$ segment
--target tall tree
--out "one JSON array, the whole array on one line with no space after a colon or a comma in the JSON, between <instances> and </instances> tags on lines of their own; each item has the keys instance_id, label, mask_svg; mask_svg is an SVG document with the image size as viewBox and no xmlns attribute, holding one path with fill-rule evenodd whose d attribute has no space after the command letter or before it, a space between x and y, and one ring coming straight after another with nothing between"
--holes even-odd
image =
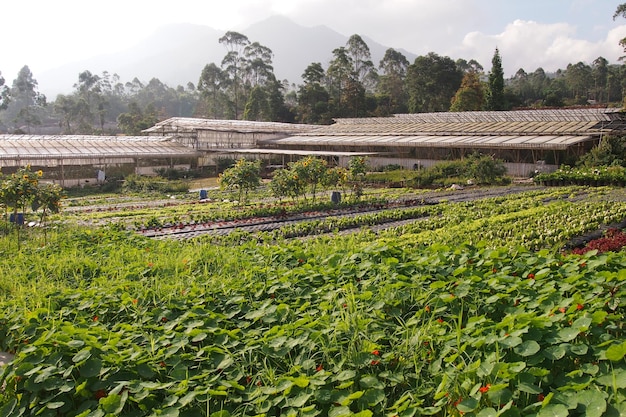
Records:
<instances>
[{"instance_id":1,"label":"tall tree","mask_svg":"<svg viewBox=\"0 0 626 417\"><path fill-rule=\"evenodd\" d=\"M270 48L264 46L257 42L246 45L244 52L246 63L247 82L253 87L264 84L272 79L273 75L273 70L272 63L273 53Z\"/></svg>"},{"instance_id":2,"label":"tall tree","mask_svg":"<svg viewBox=\"0 0 626 417\"><path fill-rule=\"evenodd\" d=\"M230 93L234 109L234 118L237 119L240 117L241 109L241 97L245 95L243 79L245 69L247 64L244 54L245 47L250 44L249 39L244 35L237 32L229 31L219 39L219 43L223 44L227 49L227 54L223 59L221 64L224 71L228 76L230 81L229 86Z\"/></svg>"},{"instance_id":3,"label":"tall tree","mask_svg":"<svg viewBox=\"0 0 626 417\"><path fill-rule=\"evenodd\" d=\"M206 65L203 69L197 86L205 105L205 115L214 119L221 119L230 114L228 107L228 98L226 92L226 87L227 79L223 71L216 64L212 63Z\"/></svg>"},{"instance_id":4,"label":"tall tree","mask_svg":"<svg viewBox=\"0 0 626 417\"><path fill-rule=\"evenodd\" d=\"M496 111L506 110L506 106L504 92L504 76L501 59L498 48L496 48L492 60L492 67L488 79L487 101L486 106L487 110Z\"/></svg>"},{"instance_id":5,"label":"tall tree","mask_svg":"<svg viewBox=\"0 0 626 417\"><path fill-rule=\"evenodd\" d=\"M369 91L373 90L376 83L377 77L376 70L371 60L371 53L369 47L361 37L360 35L354 34L347 40L346 50L351 59L353 66L353 75L356 80L363 85L364 88Z\"/></svg>"},{"instance_id":6,"label":"tall tree","mask_svg":"<svg viewBox=\"0 0 626 417\"><path fill-rule=\"evenodd\" d=\"M591 89L592 81L592 70L590 66L582 62L579 62L575 64L568 64L565 73L565 78L570 94L570 98L573 99L576 104L587 104L588 94Z\"/></svg>"},{"instance_id":7,"label":"tall tree","mask_svg":"<svg viewBox=\"0 0 626 417\"><path fill-rule=\"evenodd\" d=\"M410 64L408 60L402 53L390 48L385 51L385 53L379 64L379 68L381 72L377 88L383 110L379 112L382 115L397 113L404 113L407 109L406 103L407 99L405 84L407 69Z\"/></svg>"},{"instance_id":8,"label":"tall tree","mask_svg":"<svg viewBox=\"0 0 626 417\"><path fill-rule=\"evenodd\" d=\"M351 77L353 76L353 62L345 47L340 47L333 50L333 54L334 58L330 61L327 71L327 76L328 90L331 97L335 114L339 116L344 116L342 99L344 98L344 90L347 86Z\"/></svg>"},{"instance_id":9,"label":"tall tree","mask_svg":"<svg viewBox=\"0 0 626 417\"><path fill-rule=\"evenodd\" d=\"M0 71L0 110L4 110L7 108L10 101L10 90L6 84L5 86L5 80L2 76L2 74Z\"/></svg>"},{"instance_id":10,"label":"tall tree","mask_svg":"<svg viewBox=\"0 0 626 417\"><path fill-rule=\"evenodd\" d=\"M19 72L17 77L14 81L10 92L12 100L6 111L7 115L15 125L16 132L23 132L22 126L26 127L26 132L30 133L32 126L41 124L42 110L47 104L45 95L41 94L38 90L38 83L34 77L28 66L24 66Z\"/></svg>"},{"instance_id":11,"label":"tall tree","mask_svg":"<svg viewBox=\"0 0 626 417\"><path fill-rule=\"evenodd\" d=\"M54 111L60 118L59 123L59 127L61 127L63 134L74 134L72 124L75 120L77 116L76 111L76 101L73 95L67 95L59 94L55 100L53 107Z\"/></svg>"},{"instance_id":12,"label":"tall tree","mask_svg":"<svg viewBox=\"0 0 626 417\"><path fill-rule=\"evenodd\" d=\"M593 61L592 65L592 74L594 82L593 95L594 100L601 103L607 100L606 96L608 77L608 61L602 57L598 57Z\"/></svg>"},{"instance_id":13,"label":"tall tree","mask_svg":"<svg viewBox=\"0 0 626 417\"><path fill-rule=\"evenodd\" d=\"M323 84L325 77L324 69L320 63L315 62L310 64L305 70L302 76L304 83L298 90L298 111L297 120L303 123L316 124L329 122L329 104L330 96Z\"/></svg>"},{"instance_id":14,"label":"tall tree","mask_svg":"<svg viewBox=\"0 0 626 417\"><path fill-rule=\"evenodd\" d=\"M431 51L428 55L417 57L413 64L408 67L407 74L407 89L409 97L408 105L408 109L410 113L448 111L453 97L460 86L463 74L457 67L455 61L448 57L442 57Z\"/></svg>"},{"instance_id":15,"label":"tall tree","mask_svg":"<svg viewBox=\"0 0 626 417\"><path fill-rule=\"evenodd\" d=\"M471 71L481 74L484 70L483 66L479 63L476 60L472 59L468 61L464 59L460 58L455 61L457 66L463 73L467 73Z\"/></svg>"}]
</instances>

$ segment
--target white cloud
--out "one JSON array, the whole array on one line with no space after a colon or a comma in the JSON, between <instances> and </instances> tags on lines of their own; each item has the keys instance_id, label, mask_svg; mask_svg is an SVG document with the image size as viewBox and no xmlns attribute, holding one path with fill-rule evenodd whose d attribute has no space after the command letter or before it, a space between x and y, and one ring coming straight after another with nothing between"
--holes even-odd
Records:
<instances>
[{"instance_id":1,"label":"white cloud","mask_svg":"<svg viewBox=\"0 0 626 417\"><path fill-rule=\"evenodd\" d=\"M499 49L506 77L513 75L518 69L522 68L527 72L531 72L540 67L548 72L564 69L571 63L583 62L590 64L597 58L601 56L607 59L610 63L616 63L618 59L624 53L619 45L619 39L626 37L626 25L619 26L609 31L605 38L596 42L576 38L576 28L566 23L543 24L532 21L517 20L505 27L504 32L494 35L489 35L479 32L468 33L463 40L462 45L453 52L459 56L468 59L473 58L477 60L488 70L491 66L491 60L496 47Z\"/></svg>"}]
</instances>

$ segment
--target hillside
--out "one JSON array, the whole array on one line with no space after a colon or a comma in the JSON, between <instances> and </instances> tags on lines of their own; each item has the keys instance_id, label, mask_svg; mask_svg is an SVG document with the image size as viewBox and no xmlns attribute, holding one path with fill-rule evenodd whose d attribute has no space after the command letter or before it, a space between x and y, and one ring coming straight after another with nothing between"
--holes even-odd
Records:
<instances>
[{"instance_id":1,"label":"hillside","mask_svg":"<svg viewBox=\"0 0 626 417\"><path fill-rule=\"evenodd\" d=\"M170 86L185 85L189 82L196 84L203 67L207 64L213 62L219 65L226 52L225 48L217 41L225 33L206 26L189 24L177 24L162 27L143 41L117 53L96 56L91 59L69 63L61 67L39 74L33 74L39 83L40 90L53 100L57 94L71 92L80 72L87 70L97 74L107 71L112 74L118 74L123 82L131 81L135 77L144 82L156 77ZM277 78L297 84L301 82L301 75L306 67L313 62L320 62L325 68L332 57L332 50L345 45L351 34L341 34L325 26L307 27L301 26L284 17L276 16L259 22L239 32L248 37L252 42L256 41L270 48L274 53L274 68ZM382 45L369 38L364 34L359 34L369 46L375 66L390 46ZM402 51L411 63L417 55Z\"/></svg>"}]
</instances>

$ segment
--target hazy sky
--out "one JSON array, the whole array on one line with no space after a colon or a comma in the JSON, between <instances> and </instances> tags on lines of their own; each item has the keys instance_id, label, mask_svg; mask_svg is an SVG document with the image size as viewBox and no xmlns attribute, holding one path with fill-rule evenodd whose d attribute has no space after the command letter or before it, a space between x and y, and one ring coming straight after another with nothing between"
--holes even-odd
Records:
<instances>
[{"instance_id":1,"label":"hazy sky","mask_svg":"<svg viewBox=\"0 0 626 417\"><path fill-rule=\"evenodd\" d=\"M0 45L0 71L8 82L14 79L21 67L28 65L36 79L37 74L69 62L124 49L147 37L158 27L172 23L192 23L206 25L219 30L234 30L244 33L249 25L273 15L281 14L304 26L325 25L347 36L354 34L368 37L388 47L402 48L419 55L433 52L454 58L476 59L489 71L494 50L499 47L506 76L512 76L521 66L529 73L539 67L552 71L580 61L588 64L601 55L614 64L624 52L617 42L626 36L626 18L612 18L618 5L626 0L319 0L119 0L96 1L76 0L2 0L0 7L2 41Z\"/></svg>"}]
</instances>

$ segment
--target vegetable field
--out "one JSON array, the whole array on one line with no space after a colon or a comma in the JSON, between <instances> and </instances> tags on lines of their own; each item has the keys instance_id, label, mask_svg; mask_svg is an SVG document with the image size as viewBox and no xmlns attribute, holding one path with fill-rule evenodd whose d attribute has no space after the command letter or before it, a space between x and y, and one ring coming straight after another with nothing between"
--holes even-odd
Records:
<instances>
[{"instance_id":1,"label":"vegetable field","mask_svg":"<svg viewBox=\"0 0 626 417\"><path fill-rule=\"evenodd\" d=\"M0 350L16 355L0 372L0 416L170 416L461 416L626 416L626 339L624 321L626 301L626 252L618 247L587 243L584 237L598 232L606 239L622 236L614 228L626 218L626 194L622 188L544 188L454 202L454 196L441 197L414 195L365 194L364 201L385 209L374 214L355 214L341 220L317 219L257 232L236 231L227 235L206 234L184 240L151 238L145 231L175 225L185 227L326 209L262 201L240 207L223 202L150 205L147 201L115 202L72 202L73 208L52 218L45 242L38 229L27 230L19 250L10 231L0 241ZM402 217L402 226L370 228ZM414 201L410 208L393 203L403 199ZM588 249L573 251L573 242ZM320 222L337 222L328 228Z\"/></svg>"}]
</instances>

